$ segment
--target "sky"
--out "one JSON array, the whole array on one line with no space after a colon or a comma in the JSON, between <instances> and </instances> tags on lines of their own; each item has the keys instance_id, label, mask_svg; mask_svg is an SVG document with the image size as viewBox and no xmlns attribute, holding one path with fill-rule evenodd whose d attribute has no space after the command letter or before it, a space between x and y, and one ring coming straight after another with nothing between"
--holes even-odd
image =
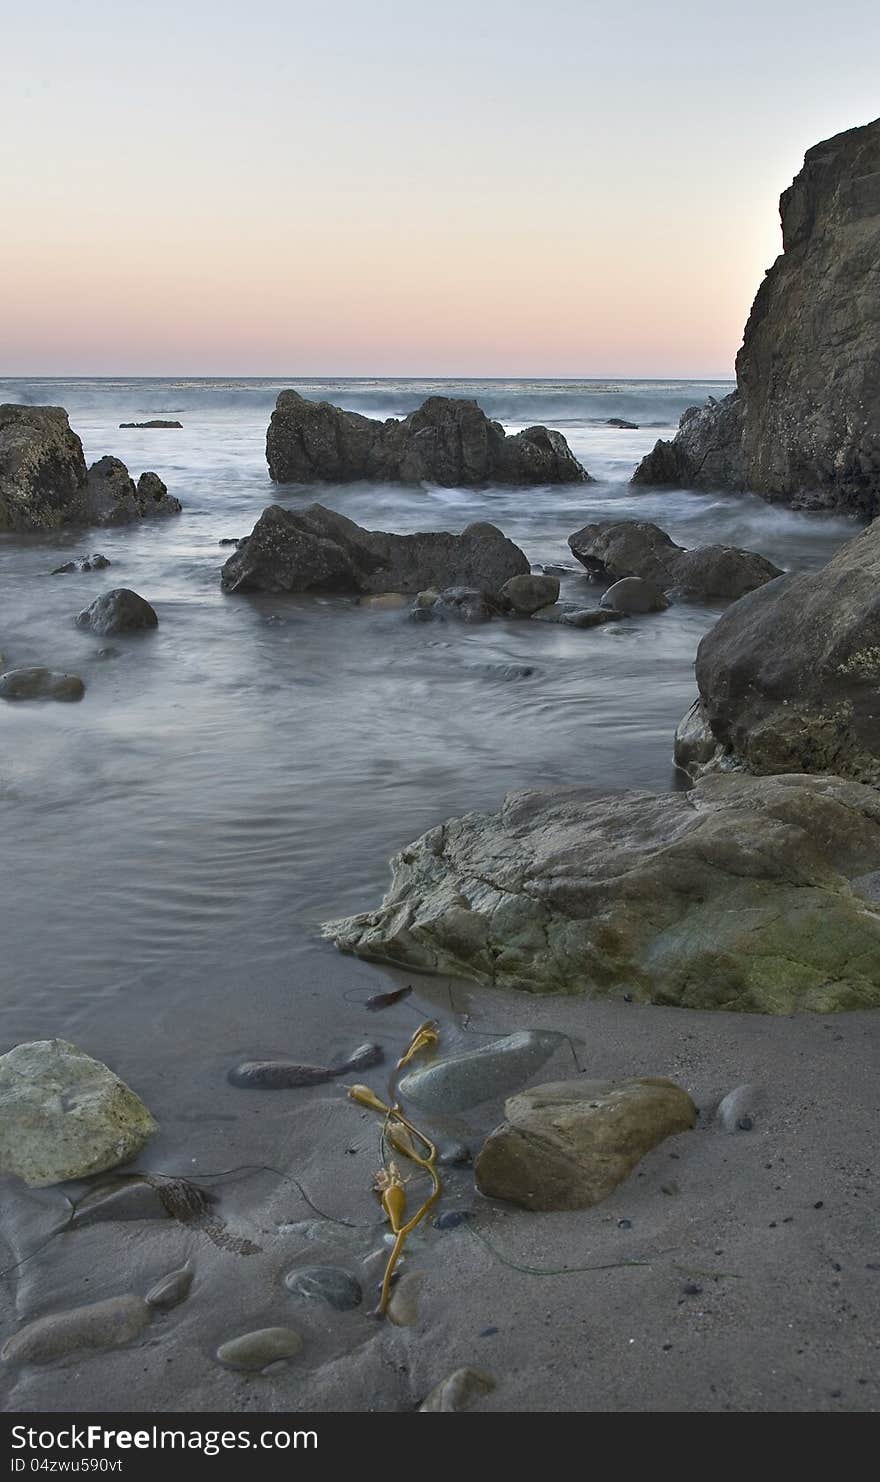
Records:
<instances>
[{"instance_id":1,"label":"sky","mask_svg":"<svg viewBox=\"0 0 880 1482\"><path fill-rule=\"evenodd\" d=\"M880 10L875 0L738 0L737 6L700 0L445 0L442 5L416 0L150 0L44 0L4 11L0 64L0 375L141 374L717 377L730 373L753 293L781 247L777 200L814 142L880 115L877 75Z\"/></svg>"}]
</instances>

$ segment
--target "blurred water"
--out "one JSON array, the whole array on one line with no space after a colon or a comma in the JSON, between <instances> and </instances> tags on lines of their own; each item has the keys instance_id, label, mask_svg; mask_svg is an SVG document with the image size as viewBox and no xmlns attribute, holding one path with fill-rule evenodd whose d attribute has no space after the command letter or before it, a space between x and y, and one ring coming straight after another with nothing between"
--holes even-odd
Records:
<instances>
[{"instance_id":1,"label":"blurred water","mask_svg":"<svg viewBox=\"0 0 880 1482\"><path fill-rule=\"evenodd\" d=\"M854 529L848 522L771 508L758 499L633 490L626 480L637 462L686 405L729 388L690 383L296 382L303 391L384 416L416 406L431 389L471 395L513 429L540 417L564 428L573 448L600 483L579 488L479 491L365 486L289 490L270 485L264 459L265 428L280 382L113 381L0 382L0 399L65 404L90 460L113 451L136 473L155 468L185 505L182 517L150 526L47 538L0 537L0 646L8 665L42 663L79 672L89 687L83 704L0 706L0 797L3 817L0 1047L39 1034L89 1035L91 1049L125 1044L143 1086L172 1044L223 1049L276 1039L278 1007L319 991L332 949L316 945L317 922L378 901L392 851L448 815L495 806L507 789L569 782L656 787L675 785L671 756L673 728L693 696L694 650L718 611L687 605L590 631L505 621L478 628L410 624L401 613L368 611L343 600L224 596L219 588L220 538L246 535L269 501L299 506L317 499L368 526L399 531L461 527L475 519L494 521L536 561L571 564L563 596L597 596L568 553L566 537L588 520L614 516L654 519L685 546L718 540L757 549L787 568L820 565ZM157 607L161 625L154 635L113 642L119 657L98 658L105 643L75 629L75 613L114 584L134 587ZM97 548L113 561L110 572L50 577L62 559ZM119 421L179 415L180 431L120 431ZM610 415L644 423L637 432L607 428ZM501 676L509 665L532 666L532 676L514 682ZM327 995L328 1022L341 1023L338 998Z\"/></svg>"}]
</instances>

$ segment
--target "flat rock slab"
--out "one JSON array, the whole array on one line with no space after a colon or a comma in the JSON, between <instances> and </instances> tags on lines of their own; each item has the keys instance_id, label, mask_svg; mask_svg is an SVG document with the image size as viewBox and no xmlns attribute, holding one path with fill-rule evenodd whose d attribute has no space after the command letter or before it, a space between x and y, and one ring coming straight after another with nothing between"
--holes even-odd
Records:
<instances>
[{"instance_id":1,"label":"flat rock slab","mask_svg":"<svg viewBox=\"0 0 880 1482\"><path fill-rule=\"evenodd\" d=\"M822 1012L880 1006L880 920L873 902L859 894L855 883L880 868L880 796L875 789L834 777L785 776L757 778L738 773L719 773L702 778L691 792L604 791L580 787L510 794L496 814L472 813L431 830L394 857L392 886L378 910L327 924L325 931L343 951L409 968L534 992L574 992L694 1007L789 1013L801 1008Z\"/></svg>"},{"instance_id":2,"label":"flat rock slab","mask_svg":"<svg viewBox=\"0 0 880 1482\"><path fill-rule=\"evenodd\" d=\"M533 1088L509 1099L505 1107L506 1121L489 1136L475 1162L475 1181L482 1194L510 1201L530 1210L585 1209L603 1200L627 1176L645 1153L669 1136L691 1129L696 1122L696 1109L688 1094L669 1080L646 1078L613 1083L606 1081L563 1081Z\"/></svg>"},{"instance_id":3,"label":"flat rock slab","mask_svg":"<svg viewBox=\"0 0 880 1482\"><path fill-rule=\"evenodd\" d=\"M82 1307L41 1317L29 1323L6 1341L0 1353L0 1359L6 1362L22 1364L44 1364L83 1349L105 1350L120 1347L132 1341L147 1327L151 1318L150 1309L142 1298L133 1294L126 1294Z\"/></svg>"},{"instance_id":4,"label":"flat rock slab","mask_svg":"<svg viewBox=\"0 0 880 1482\"><path fill-rule=\"evenodd\" d=\"M65 702L81 701L85 693L85 684L79 675L56 672L43 667L13 669L0 676L0 697L9 701L50 700Z\"/></svg>"},{"instance_id":5,"label":"flat rock slab","mask_svg":"<svg viewBox=\"0 0 880 1482\"><path fill-rule=\"evenodd\" d=\"M437 1060L408 1073L399 1082L400 1095L425 1111L443 1115L452 1114L505 1094L520 1086L544 1064L565 1039L556 1031L521 1031L485 1043L472 1050Z\"/></svg>"},{"instance_id":6,"label":"flat rock slab","mask_svg":"<svg viewBox=\"0 0 880 1482\"><path fill-rule=\"evenodd\" d=\"M157 1129L157 1124L140 1099L114 1073L67 1041L56 1039L21 1044L0 1058L0 1172L16 1174L32 1187L44 1187L108 1170L135 1157Z\"/></svg>"}]
</instances>

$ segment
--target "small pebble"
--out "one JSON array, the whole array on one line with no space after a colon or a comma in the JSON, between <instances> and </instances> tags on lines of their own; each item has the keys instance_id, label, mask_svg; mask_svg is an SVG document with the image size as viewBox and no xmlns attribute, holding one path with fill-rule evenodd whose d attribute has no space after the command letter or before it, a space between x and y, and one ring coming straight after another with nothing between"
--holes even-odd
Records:
<instances>
[{"instance_id":1,"label":"small pebble","mask_svg":"<svg viewBox=\"0 0 880 1482\"><path fill-rule=\"evenodd\" d=\"M355 1277L342 1268L330 1266L313 1266L291 1270L285 1278L285 1285L292 1294L310 1300L323 1300L338 1311L351 1310L362 1303L362 1289Z\"/></svg>"},{"instance_id":2,"label":"small pebble","mask_svg":"<svg viewBox=\"0 0 880 1482\"><path fill-rule=\"evenodd\" d=\"M684 1294L690 1296L694 1296L702 1294L703 1289L699 1284L692 1282L688 1282L683 1285L681 1289Z\"/></svg>"},{"instance_id":3,"label":"small pebble","mask_svg":"<svg viewBox=\"0 0 880 1482\"><path fill-rule=\"evenodd\" d=\"M494 1326L490 1326L481 1331L479 1335L481 1337L495 1336L499 1331L498 1327Z\"/></svg>"},{"instance_id":4,"label":"small pebble","mask_svg":"<svg viewBox=\"0 0 880 1482\"><path fill-rule=\"evenodd\" d=\"M468 1408L478 1399L494 1390L495 1382L491 1377L477 1370L464 1367L454 1371L431 1391L419 1408L419 1413L458 1412Z\"/></svg>"},{"instance_id":5,"label":"small pebble","mask_svg":"<svg viewBox=\"0 0 880 1482\"><path fill-rule=\"evenodd\" d=\"M250 1332L225 1342L217 1349L216 1358L227 1367L248 1372L259 1372L274 1362L294 1357L302 1347L302 1338L296 1331L288 1327L270 1327Z\"/></svg>"},{"instance_id":6,"label":"small pebble","mask_svg":"<svg viewBox=\"0 0 880 1482\"><path fill-rule=\"evenodd\" d=\"M434 1227L440 1230L449 1230L457 1228L468 1221L473 1215L473 1211L469 1210L456 1211L451 1210L443 1213L434 1220Z\"/></svg>"},{"instance_id":7,"label":"small pebble","mask_svg":"<svg viewBox=\"0 0 880 1482\"><path fill-rule=\"evenodd\" d=\"M632 1229L632 1221L627 1218L618 1219L618 1228L625 1229Z\"/></svg>"},{"instance_id":8,"label":"small pebble","mask_svg":"<svg viewBox=\"0 0 880 1482\"><path fill-rule=\"evenodd\" d=\"M185 1266L170 1273L158 1281L146 1294L145 1301L152 1308L164 1311L170 1310L186 1299L193 1283L194 1273Z\"/></svg>"},{"instance_id":9,"label":"small pebble","mask_svg":"<svg viewBox=\"0 0 880 1482\"><path fill-rule=\"evenodd\" d=\"M438 1150L438 1164L445 1166L459 1166L468 1164L472 1162L472 1153L465 1143L453 1142L441 1146Z\"/></svg>"},{"instance_id":10,"label":"small pebble","mask_svg":"<svg viewBox=\"0 0 880 1482\"><path fill-rule=\"evenodd\" d=\"M422 1274L417 1272L408 1272L403 1275L394 1287L387 1309L387 1317L395 1326L412 1326L418 1321L419 1311L419 1293L423 1280Z\"/></svg>"}]
</instances>

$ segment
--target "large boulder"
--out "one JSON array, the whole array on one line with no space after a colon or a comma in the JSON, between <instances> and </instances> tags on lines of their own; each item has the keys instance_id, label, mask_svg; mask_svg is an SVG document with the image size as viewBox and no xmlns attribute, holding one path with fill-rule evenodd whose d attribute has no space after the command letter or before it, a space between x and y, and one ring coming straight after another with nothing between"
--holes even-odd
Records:
<instances>
[{"instance_id":1,"label":"large boulder","mask_svg":"<svg viewBox=\"0 0 880 1482\"><path fill-rule=\"evenodd\" d=\"M705 723L734 761L741 761L756 773L832 771L876 784L880 779L880 523L876 522L842 547L822 570L784 577L755 591L733 604L703 639L697 652L696 673Z\"/></svg>"},{"instance_id":2,"label":"large boulder","mask_svg":"<svg viewBox=\"0 0 880 1482\"><path fill-rule=\"evenodd\" d=\"M61 407L0 404L0 531L31 531L54 528L66 522L70 508L76 508L87 480L87 471L80 438L69 428L68 413Z\"/></svg>"},{"instance_id":3,"label":"large boulder","mask_svg":"<svg viewBox=\"0 0 880 1482\"><path fill-rule=\"evenodd\" d=\"M688 1094L668 1079L646 1078L617 1082L576 1080L538 1086L511 1097L505 1105L506 1121L489 1135L475 1162L475 1181L482 1194L510 1201L533 1211L588 1209L609 1195L647 1152L668 1137L691 1129L696 1123L696 1109Z\"/></svg>"},{"instance_id":4,"label":"large boulder","mask_svg":"<svg viewBox=\"0 0 880 1482\"><path fill-rule=\"evenodd\" d=\"M488 484L555 484L587 481L589 477L572 454L562 434L538 425L508 437L500 424L487 418L475 401L433 396L403 420L375 421L325 402L311 402L292 390L281 391L267 432L267 460L271 479L281 483L344 482L363 480L415 483L425 481L444 486L479 487Z\"/></svg>"},{"instance_id":5,"label":"large boulder","mask_svg":"<svg viewBox=\"0 0 880 1482\"><path fill-rule=\"evenodd\" d=\"M31 1187L42 1187L108 1170L135 1158L158 1127L145 1105L107 1066L93 1059L67 1041L56 1039L20 1044L0 1058L0 1173L15 1173Z\"/></svg>"},{"instance_id":6,"label":"large boulder","mask_svg":"<svg viewBox=\"0 0 880 1482\"><path fill-rule=\"evenodd\" d=\"M0 530L27 532L55 529L64 525L114 525L179 513L182 507L155 473L143 473L136 486L122 461L107 455L87 469L79 437L70 429L67 412L62 408L11 405L0 405Z\"/></svg>"},{"instance_id":7,"label":"large boulder","mask_svg":"<svg viewBox=\"0 0 880 1482\"><path fill-rule=\"evenodd\" d=\"M764 557L754 552L717 545L687 549L678 545L658 526L649 522L628 520L599 522L587 525L569 537L568 544L574 555L593 577L617 581L629 577L638 577L653 583L663 591L673 590L680 596L699 601L732 600L781 575L781 570Z\"/></svg>"},{"instance_id":8,"label":"large boulder","mask_svg":"<svg viewBox=\"0 0 880 1482\"><path fill-rule=\"evenodd\" d=\"M858 882L880 868L880 796L874 789L838 778L795 776L756 778L735 772L704 777L691 792L604 791L581 787L510 794L497 814L472 813L433 829L393 858L391 888L379 909L326 925L325 932L341 949L371 960L537 993L558 992L634 997L659 1003L783 1013L805 1008L823 1012L880 1004L880 915Z\"/></svg>"},{"instance_id":9,"label":"large boulder","mask_svg":"<svg viewBox=\"0 0 880 1482\"><path fill-rule=\"evenodd\" d=\"M737 391L723 402L686 412L674 443L659 442L636 471L635 482L709 488L749 488L770 499L813 508L840 508L872 516L880 512L880 119L825 140L808 151L803 168L779 202L784 248L757 291L736 364Z\"/></svg>"},{"instance_id":10,"label":"large boulder","mask_svg":"<svg viewBox=\"0 0 880 1482\"><path fill-rule=\"evenodd\" d=\"M291 511L274 504L264 510L252 533L229 558L221 572L221 584L226 591L397 593L415 594L430 588L470 587L495 592L512 576L530 571L528 559L496 526L486 523L471 524L459 535L443 532L403 535L369 531L337 513L315 503L302 511Z\"/></svg>"}]
</instances>

